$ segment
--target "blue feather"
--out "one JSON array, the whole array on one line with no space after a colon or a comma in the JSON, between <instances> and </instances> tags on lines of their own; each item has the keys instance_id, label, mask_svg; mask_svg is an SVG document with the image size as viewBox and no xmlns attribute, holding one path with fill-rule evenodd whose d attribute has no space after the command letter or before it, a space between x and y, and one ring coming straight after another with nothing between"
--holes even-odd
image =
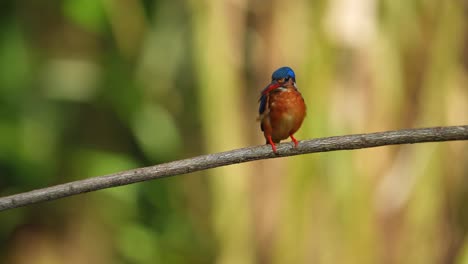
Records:
<instances>
[{"instance_id":1,"label":"blue feather","mask_svg":"<svg viewBox=\"0 0 468 264\"><path fill-rule=\"evenodd\" d=\"M264 112L266 108L267 96L268 96L267 94L263 94L260 98L260 102L259 113L260 115Z\"/></svg>"},{"instance_id":2,"label":"blue feather","mask_svg":"<svg viewBox=\"0 0 468 264\"><path fill-rule=\"evenodd\" d=\"M293 78L295 81L295 74L293 70L289 67L285 66L286 67L282 67L273 72L272 76L272 80L278 80L284 78Z\"/></svg>"}]
</instances>

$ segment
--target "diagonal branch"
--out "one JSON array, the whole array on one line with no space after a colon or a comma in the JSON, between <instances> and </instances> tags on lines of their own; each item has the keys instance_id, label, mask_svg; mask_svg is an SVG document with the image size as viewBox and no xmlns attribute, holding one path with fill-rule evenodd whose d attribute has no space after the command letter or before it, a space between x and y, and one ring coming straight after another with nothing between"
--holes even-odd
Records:
<instances>
[{"instance_id":1,"label":"diagonal branch","mask_svg":"<svg viewBox=\"0 0 468 264\"><path fill-rule=\"evenodd\" d=\"M468 125L460 126L439 127L401 130L364 134L349 135L314 139L301 141L296 150L291 143L278 144L278 154L273 153L270 146L260 146L250 147L185 159L148 167L140 168L71 182L0 198L0 211L25 206L31 204L58 199L82 193L144 181L173 176L239 163L257 160L299 155L310 153L367 148L391 145L460 140L468 140Z\"/></svg>"}]
</instances>

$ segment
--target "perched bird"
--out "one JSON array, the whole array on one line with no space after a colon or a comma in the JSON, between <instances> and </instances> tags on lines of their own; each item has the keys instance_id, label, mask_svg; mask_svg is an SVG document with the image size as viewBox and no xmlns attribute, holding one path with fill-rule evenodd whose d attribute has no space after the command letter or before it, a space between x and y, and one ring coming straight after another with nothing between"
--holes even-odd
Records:
<instances>
[{"instance_id":1,"label":"perched bird","mask_svg":"<svg viewBox=\"0 0 468 264\"><path fill-rule=\"evenodd\" d=\"M290 136L296 148L299 142L295 139L294 134L300 127L306 114L306 108L304 100L301 94L296 87L295 72L289 67L282 67L273 72L271 82L261 93L259 111L259 119L261 123L261 129L264 133L266 144L270 144L274 153L278 152L275 145Z\"/></svg>"}]
</instances>

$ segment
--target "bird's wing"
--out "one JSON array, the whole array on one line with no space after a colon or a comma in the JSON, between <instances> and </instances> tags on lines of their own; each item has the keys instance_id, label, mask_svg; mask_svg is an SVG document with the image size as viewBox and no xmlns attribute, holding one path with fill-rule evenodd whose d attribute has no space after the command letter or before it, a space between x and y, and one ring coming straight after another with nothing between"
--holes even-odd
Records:
<instances>
[{"instance_id":1,"label":"bird's wing","mask_svg":"<svg viewBox=\"0 0 468 264\"><path fill-rule=\"evenodd\" d=\"M270 95L266 94L262 94L259 100L260 103L259 108L259 114L262 115L265 111L267 106L268 96Z\"/></svg>"},{"instance_id":2,"label":"bird's wing","mask_svg":"<svg viewBox=\"0 0 468 264\"><path fill-rule=\"evenodd\" d=\"M268 105L269 93L274 90L282 86L278 83L274 81L268 85L262 90L260 99L259 100L260 104L259 109L259 114L262 115L267 109Z\"/></svg>"}]
</instances>

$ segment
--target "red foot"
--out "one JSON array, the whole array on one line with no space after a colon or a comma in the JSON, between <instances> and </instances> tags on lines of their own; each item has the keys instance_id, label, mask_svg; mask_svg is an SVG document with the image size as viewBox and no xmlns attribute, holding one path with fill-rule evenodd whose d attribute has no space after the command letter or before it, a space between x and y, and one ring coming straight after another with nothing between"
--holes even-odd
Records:
<instances>
[{"instance_id":1,"label":"red foot","mask_svg":"<svg viewBox=\"0 0 468 264\"><path fill-rule=\"evenodd\" d=\"M298 146L298 142L292 134L290 136L293 142L294 142L295 148L299 147Z\"/></svg>"},{"instance_id":2,"label":"red foot","mask_svg":"<svg viewBox=\"0 0 468 264\"><path fill-rule=\"evenodd\" d=\"M277 151L276 147L274 143L271 138L271 136L267 136L267 139L272 148L273 152L276 153Z\"/></svg>"}]
</instances>

